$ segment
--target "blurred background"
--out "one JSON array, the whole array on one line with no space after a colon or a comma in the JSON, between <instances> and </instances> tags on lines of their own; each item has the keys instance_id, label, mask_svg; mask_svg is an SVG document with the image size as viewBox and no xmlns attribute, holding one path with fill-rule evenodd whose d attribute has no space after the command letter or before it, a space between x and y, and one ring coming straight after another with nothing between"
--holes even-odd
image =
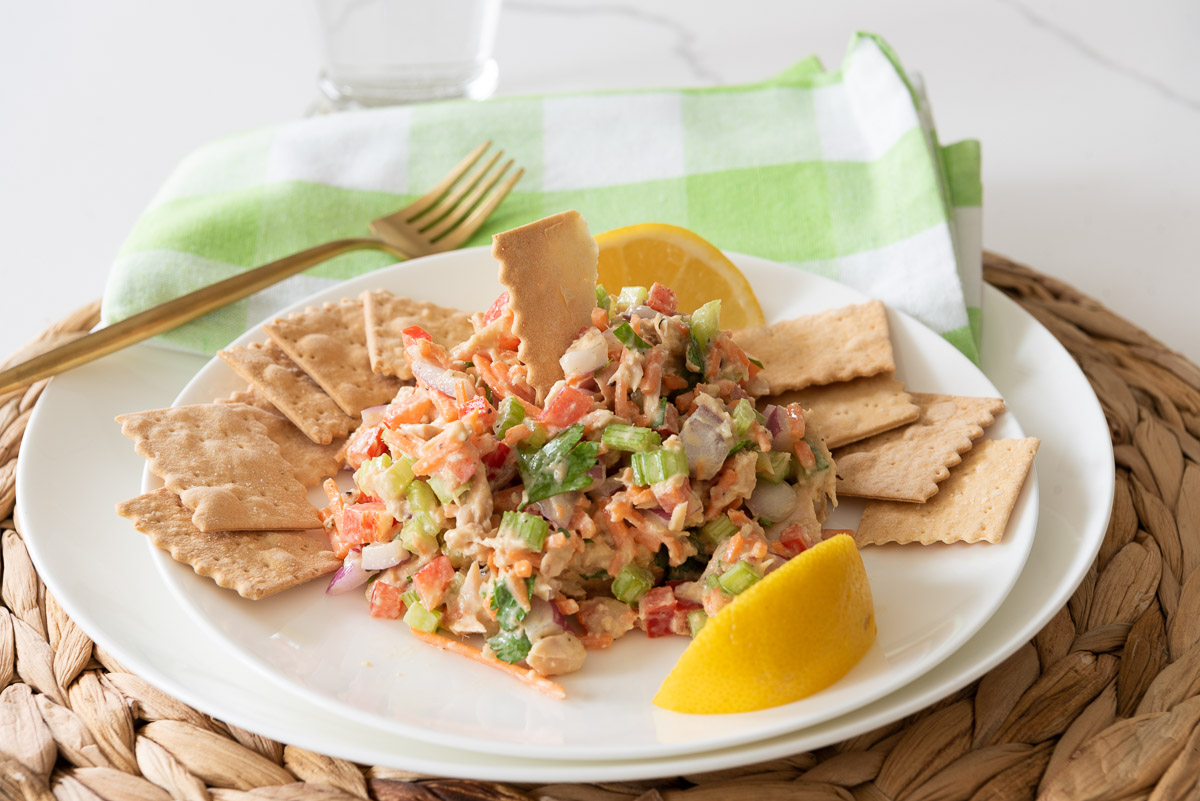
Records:
<instances>
[{"instance_id":1,"label":"blurred background","mask_svg":"<svg viewBox=\"0 0 1200 801\"><path fill-rule=\"evenodd\" d=\"M1200 3L1189 0L1131 3L916 0L902 4L882 0L828 3L663 0L652 4L593 0L503 0L495 49L501 95L597 89L724 84L760 80L813 53L835 67L855 29L883 34L909 69L924 75L943 143L974 137L983 142L984 246L1061 278L1200 363L1200 339L1193 309L1200 287L1195 241L1200 218ZM0 5L0 72L4 77L0 115L0 225L3 235L0 360L71 310L100 296L111 259L139 214L182 156L212 138L302 117L317 108L320 59L315 13L309 3L295 0L176 0L172 2L45 0Z\"/></svg>"}]
</instances>

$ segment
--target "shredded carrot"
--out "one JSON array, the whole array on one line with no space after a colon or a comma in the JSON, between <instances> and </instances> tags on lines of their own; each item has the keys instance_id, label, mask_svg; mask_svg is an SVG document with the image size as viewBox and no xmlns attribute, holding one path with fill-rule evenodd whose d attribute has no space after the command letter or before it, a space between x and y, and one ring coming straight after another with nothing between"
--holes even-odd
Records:
<instances>
[{"instance_id":1,"label":"shredded carrot","mask_svg":"<svg viewBox=\"0 0 1200 801\"><path fill-rule=\"evenodd\" d=\"M496 658L487 656L481 651L473 648L461 642L439 634L422 632L416 629L410 629L411 633L426 644L457 654L502 671L547 695L557 699L565 699L566 694L562 686L530 669L507 663Z\"/></svg>"},{"instance_id":2,"label":"shredded carrot","mask_svg":"<svg viewBox=\"0 0 1200 801\"><path fill-rule=\"evenodd\" d=\"M594 307L591 316L592 325L603 332L608 326L608 315L607 311L598 307Z\"/></svg>"},{"instance_id":3,"label":"shredded carrot","mask_svg":"<svg viewBox=\"0 0 1200 801\"><path fill-rule=\"evenodd\" d=\"M661 380L662 386L669 391L673 391L685 388L688 384L686 379L680 375L670 374L664 374Z\"/></svg>"}]
</instances>

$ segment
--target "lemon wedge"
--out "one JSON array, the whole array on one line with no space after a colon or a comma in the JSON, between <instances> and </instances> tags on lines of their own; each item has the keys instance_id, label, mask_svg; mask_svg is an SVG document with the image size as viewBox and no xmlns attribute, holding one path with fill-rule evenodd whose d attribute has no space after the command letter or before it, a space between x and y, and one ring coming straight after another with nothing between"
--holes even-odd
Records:
<instances>
[{"instance_id":1,"label":"lemon wedge","mask_svg":"<svg viewBox=\"0 0 1200 801\"><path fill-rule=\"evenodd\" d=\"M652 703L671 711L705 714L745 712L785 704L816 693L840 680L864 655L876 638L874 607L865 568L852 537L840 533L799 554L742 593L703 626L664 681Z\"/></svg>"},{"instance_id":2,"label":"lemon wedge","mask_svg":"<svg viewBox=\"0 0 1200 801\"><path fill-rule=\"evenodd\" d=\"M766 323L760 305L746 277L719 249L690 230L669 224L646 223L610 230L594 237L599 247L599 282L614 294L624 286L650 286L655 280L676 292L678 312L689 313L712 299L721 299L721 327L734 330Z\"/></svg>"}]
</instances>

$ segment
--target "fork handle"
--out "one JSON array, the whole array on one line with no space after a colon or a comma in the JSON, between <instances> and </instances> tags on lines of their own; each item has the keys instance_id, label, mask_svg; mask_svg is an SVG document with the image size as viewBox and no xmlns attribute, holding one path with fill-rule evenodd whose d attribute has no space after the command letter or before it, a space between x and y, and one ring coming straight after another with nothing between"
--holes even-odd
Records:
<instances>
[{"instance_id":1,"label":"fork handle","mask_svg":"<svg viewBox=\"0 0 1200 801\"><path fill-rule=\"evenodd\" d=\"M0 395L83 364L174 328L230 303L239 300L317 264L344 253L364 249L383 250L403 259L408 256L375 238L349 238L322 244L207 286L124 319L0 372Z\"/></svg>"}]
</instances>

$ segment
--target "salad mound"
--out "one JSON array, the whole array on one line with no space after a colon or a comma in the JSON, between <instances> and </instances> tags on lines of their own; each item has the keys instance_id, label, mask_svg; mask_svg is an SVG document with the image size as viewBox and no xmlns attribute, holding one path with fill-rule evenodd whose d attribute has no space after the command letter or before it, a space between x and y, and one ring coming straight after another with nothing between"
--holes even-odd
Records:
<instances>
[{"instance_id":1,"label":"salad mound","mask_svg":"<svg viewBox=\"0 0 1200 801\"><path fill-rule=\"evenodd\" d=\"M482 658L542 677L579 671L589 649L605 648L636 627L651 637L694 634L737 595L819 540L829 502L836 503L832 457L798 403L756 410L755 399L767 391L758 364L719 327L720 301L712 301L690 314L677 314L674 292L657 283L650 287L624 287L614 296L597 284L590 325L579 332L559 360L563 376L539 397L521 358L508 291L472 320L476 333L456 347L443 347L416 325L403 331L403 354L416 380L386 405L367 409L344 451L356 488L345 494L327 480L328 505L321 514L336 555L345 561L330 583L329 593L365 586L371 616L400 619L430 642L442 634L483 636Z\"/></svg>"}]
</instances>

